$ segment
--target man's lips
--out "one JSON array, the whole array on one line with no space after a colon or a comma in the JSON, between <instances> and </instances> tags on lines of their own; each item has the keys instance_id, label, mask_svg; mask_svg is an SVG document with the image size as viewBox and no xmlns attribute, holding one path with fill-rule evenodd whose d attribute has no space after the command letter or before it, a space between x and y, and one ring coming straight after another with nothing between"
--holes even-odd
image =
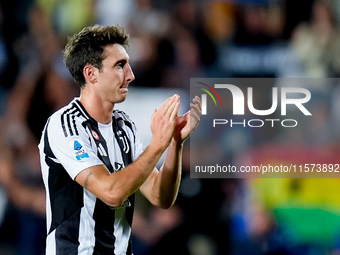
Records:
<instances>
[{"instance_id":1,"label":"man's lips","mask_svg":"<svg viewBox=\"0 0 340 255\"><path fill-rule=\"evenodd\" d=\"M126 87L121 87L118 89L122 92L128 92L128 88Z\"/></svg>"}]
</instances>

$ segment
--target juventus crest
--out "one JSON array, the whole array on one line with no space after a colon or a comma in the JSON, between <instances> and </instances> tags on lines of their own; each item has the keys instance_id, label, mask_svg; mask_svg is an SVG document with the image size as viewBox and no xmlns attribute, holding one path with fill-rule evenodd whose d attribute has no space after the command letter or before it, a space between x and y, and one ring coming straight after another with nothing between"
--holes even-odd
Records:
<instances>
[{"instance_id":1,"label":"juventus crest","mask_svg":"<svg viewBox=\"0 0 340 255\"><path fill-rule=\"evenodd\" d=\"M121 141L123 145L123 151L127 154L129 153L130 149L129 143L126 136L121 133L123 132L119 130L118 132L117 130L117 135L118 137Z\"/></svg>"}]
</instances>

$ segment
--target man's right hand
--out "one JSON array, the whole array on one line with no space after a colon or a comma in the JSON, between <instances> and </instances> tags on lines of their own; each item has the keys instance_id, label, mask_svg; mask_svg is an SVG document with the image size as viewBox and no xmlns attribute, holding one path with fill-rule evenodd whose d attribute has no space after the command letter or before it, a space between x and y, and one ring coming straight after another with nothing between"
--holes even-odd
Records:
<instances>
[{"instance_id":1,"label":"man's right hand","mask_svg":"<svg viewBox=\"0 0 340 255\"><path fill-rule=\"evenodd\" d=\"M178 114L180 103L180 99L179 95L175 94L175 95L169 98L153 113L151 121L151 130L153 135L153 139L150 145L152 144L158 148L158 149L165 150L169 145L173 136L174 129L175 123L175 119Z\"/></svg>"}]
</instances>

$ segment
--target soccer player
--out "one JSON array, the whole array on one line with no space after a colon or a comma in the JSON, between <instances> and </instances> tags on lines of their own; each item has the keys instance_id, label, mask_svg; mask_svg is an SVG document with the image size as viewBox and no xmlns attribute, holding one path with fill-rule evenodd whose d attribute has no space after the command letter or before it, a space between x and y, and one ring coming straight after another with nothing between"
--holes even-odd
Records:
<instances>
[{"instance_id":1,"label":"soccer player","mask_svg":"<svg viewBox=\"0 0 340 255\"><path fill-rule=\"evenodd\" d=\"M129 57L126 51L128 37L123 28L116 26L103 27L96 25L84 29L70 38L64 52L64 62L81 89L80 97L73 100L70 104L56 112L49 118L44 129L39 146L43 178L47 195L47 228L46 255L99 254L131 254L131 227L134 204L134 194L138 189L153 205L168 209L175 201L178 191L181 174L181 162L183 142L198 125L201 111L201 105L198 97L194 98L190 110L182 116L177 116L181 98L177 95L170 97L153 113L151 122L152 140L148 147L143 151L135 125L125 113L114 109L116 103L124 101L127 96L129 83L135 79L129 63ZM155 167L165 149L168 149L163 165L159 171Z\"/></svg>"}]
</instances>

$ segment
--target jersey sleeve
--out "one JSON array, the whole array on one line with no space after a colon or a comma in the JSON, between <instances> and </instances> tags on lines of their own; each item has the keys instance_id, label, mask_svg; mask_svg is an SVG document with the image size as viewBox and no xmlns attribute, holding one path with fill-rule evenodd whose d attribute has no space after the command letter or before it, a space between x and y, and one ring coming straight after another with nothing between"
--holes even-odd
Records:
<instances>
[{"instance_id":1,"label":"jersey sleeve","mask_svg":"<svg viewBox=\"0 0 340 255\"><path fill-rule=\"evenodd\" d=\"M60 116L56 115L51 117L50 121L46 129L49 144L50 148L54 155L56 159L64 168L73 180L83 170L92 166L103 164L97 156L97 152L95 148L91 144L89 137L89 135L86 130L81 124L82 123L75 121L74 126L77 132L71 135L67 135L63 130L62 124L60 120Z\"/></svg>"}]
</instances>

